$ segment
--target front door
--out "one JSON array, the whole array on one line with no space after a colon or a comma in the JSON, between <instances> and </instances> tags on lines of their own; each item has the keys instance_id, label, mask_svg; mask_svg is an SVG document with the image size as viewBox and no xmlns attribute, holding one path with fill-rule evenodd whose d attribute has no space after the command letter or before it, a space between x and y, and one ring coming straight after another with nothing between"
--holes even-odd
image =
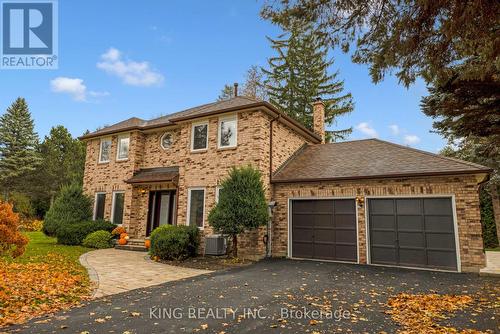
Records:
<instances>
[{"instance_id":1,"label":"front door","mask_svg":"<svg viewBox=\"0 0 500 334\"><path fill-rule=\"evenodd\" d=\"M174 222L176 203L176 190L168 190L166 191L154 191L150 192L149 201L148 221L147 236L149 236L154 229L162 225L173 224Z\"/></svg>"}]
</instances>

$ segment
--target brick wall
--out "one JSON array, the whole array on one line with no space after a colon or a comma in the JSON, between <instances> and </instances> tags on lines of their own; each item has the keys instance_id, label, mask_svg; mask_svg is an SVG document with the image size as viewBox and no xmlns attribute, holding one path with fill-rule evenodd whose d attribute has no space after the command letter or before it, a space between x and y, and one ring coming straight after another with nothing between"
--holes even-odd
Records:
<instances>
[{"instance_id":1,"label":"brick wall","mask_svg":"<svg viewBox=\"0 0 500 334\"><path fill-rule=\"evenodd\" d=\"M112 190L125 190L125 199L124 226L132 237L141 238L146 237L146 231L149 196L149 191L171 189L173 185L165 184L128 186L124 181L132 176L134 171L143 168L179 166L179 177L177 189L177 224L186 224L188 189L192 187L205 187L205 235L213 233L207 221L208 214L215 203L215 189L227 175L232 166L241 166L250 164L262 172L267 198L271 199L271 186L269 182L269 134L271 117L260 111L246 111L238 113L238 131L237 138L238 144L236 148L222 149L217 148L218 116L206 118L209 122L207 151L191 152L191 137L192 121L146 133L136 132L131 133L129 159L124 162L116 162L117 136L113 136L111 162L104 164L97 164L99 151L100 139L89 140L87 144L87 158L85 167L84 188L85 192L93 197L95 192L102 191L107 192L105 217L110 220ZM274 122L273 171L279 166L303 144L306 140L279 122ZM261 241L265 233L265 228L243 234L239 239L240 256L253 258L262 257L265 253L265 244ZM164 150L159 143L166 130L173 134L173 142L170 148Z\"/></svg>"},{"instance_id":2,"label":"brick wall","mask_svg":"<svg viewBox=\"0 0 500 334\"><path fill-rule=\"evenodd\" d=\"M429 195L455 195L456 213L457 220L462 271L477 271L484 266L485 257L483 251L482 235L479 206L478 188L475 176L469 176L415 178L368 180L333 182L322 182L283 184L276 184L274 188L274 199L278 203L273 222L273 256L287 256L288 222L288 198L295 197L341 197L372 196ZM360 263L366 263L366 240L365 209L364 205L358 211L359 251Z\"/></svg>"}]
</instances>

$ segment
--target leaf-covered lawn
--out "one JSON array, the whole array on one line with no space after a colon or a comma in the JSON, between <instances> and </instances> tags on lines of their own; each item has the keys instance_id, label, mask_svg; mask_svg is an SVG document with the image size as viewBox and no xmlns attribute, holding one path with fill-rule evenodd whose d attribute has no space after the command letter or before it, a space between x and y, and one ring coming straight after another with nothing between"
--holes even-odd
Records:
<instances>
[{"instance_id":1,"label":"leaf-covered lawn","mask_svg":"<svg viewBox=\"0 0 500 334\"><path fill-rule=\"evenodd\" d=\"M77 304L88 296L90 292L90 285L87 273L84 267L79 264L78 257L90 249L79 246L66 246L56 244L55 238L50 238L39 232L26 232L30 240L25 253L20 257L15 259L5 258L0 258L0 326L11 324L21 323L30 318L48 313Z\"/></svg>"}]
</instances>

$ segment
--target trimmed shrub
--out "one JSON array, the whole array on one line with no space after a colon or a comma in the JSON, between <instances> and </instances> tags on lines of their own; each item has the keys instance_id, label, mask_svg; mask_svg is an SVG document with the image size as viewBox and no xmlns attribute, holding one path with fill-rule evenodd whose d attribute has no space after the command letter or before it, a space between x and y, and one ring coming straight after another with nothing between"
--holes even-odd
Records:
<instances>
[{"instance_id":1,"label":"trimmed shrub","mask_svg":"<svg viewBox=\"0 0 500 334\"><path fill-rule=\"evenodd\" d=\"M22 235L18 230L19 220L19 214L13 213L13 206L8 203L0 201L0 256L9 255L13 257L17 257L21 255L25 252L25 248L29 240L26 236Z\"/></svg>"},{"instance_id":2,"label":"trimmed shrub","mask_svg":"<svg viewBox=\"0 0 500 334\"><path fill-rule=\"evenodd\" d=\"M161 226L153 231L150 238L151 245L150 248L150 255L165 260L182 260L195 255L199 244L199 232L197 227L191 226L180 226L164 225L166 226Z\"/></svg>"},{"instance_id":3,"label":"trimmed shrub","mask_svg":"<svg viewBox=\"0 0 500 334\"><path fill-rule=\"evenodd\" d=\"M60 226L57 230L56 234L58 243L66 245L81 245L83 241L90 233L101 230L110 232L117 226L109 222L103 221L87 221L85 222L76 223L68 225L67 224Z\"/></svg>"},{"instance_id":4,"label":"trimmed shrub","mask_svg":"<svg viewBox=\"0 0 500 334\"><path fill-rule=\"evenodd\" d=\"M92 199L84 194L81 186L75 184L62 187L59 194L50 208L45 217L43 231L47 235L52 236L57 235L57 231L60 227L82 222L92 219Z\"/></svg>"},{"instance_id":5,"label":"trimmed shrub","mask_svg":"<svg viewBox=\"0 0 500 334\"><path fill-rule=\"evenodd\" d=\"M109 231L100 230L98 231L93 232L86 236L82 243L83 246L91 248L95 248L99 249L110 248L112 247L112 235Z\"/></svg>"}]
</instances>

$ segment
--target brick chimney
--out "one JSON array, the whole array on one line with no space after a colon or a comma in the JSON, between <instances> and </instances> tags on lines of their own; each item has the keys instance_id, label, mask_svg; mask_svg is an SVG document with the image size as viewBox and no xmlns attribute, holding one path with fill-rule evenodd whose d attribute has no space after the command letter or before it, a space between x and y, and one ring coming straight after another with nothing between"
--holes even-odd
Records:
<instances>
[{"instance_id":1,"label":"brick chimney","mask_svg":"<svg viewBox=\"0 0 500 334\"><path fill-rule=\"evenodd\" d=\"M312 103L313 107L313 132L320 136L322 141L321 143L324 144L325 142L325 106L322 100L318 97L315 102Z\"/></svg>"}]
</instances>

